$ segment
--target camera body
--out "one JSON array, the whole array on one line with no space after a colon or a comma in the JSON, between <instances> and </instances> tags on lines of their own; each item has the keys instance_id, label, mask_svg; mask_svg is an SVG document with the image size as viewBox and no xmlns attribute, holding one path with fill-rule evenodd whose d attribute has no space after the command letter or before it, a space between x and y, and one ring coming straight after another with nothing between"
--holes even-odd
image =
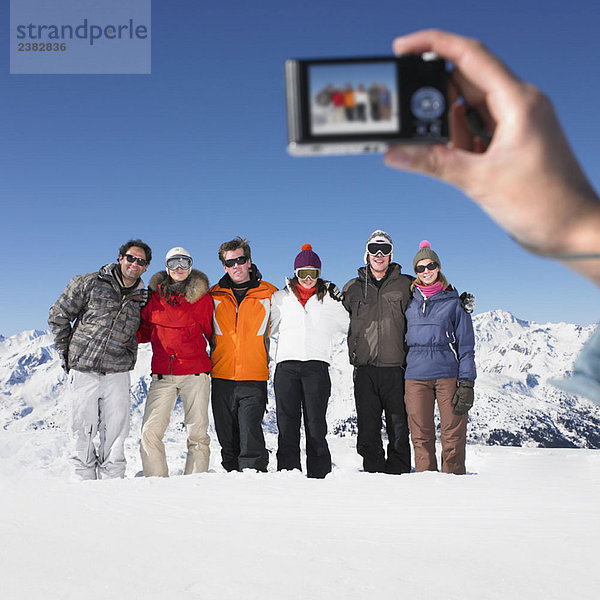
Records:
<instances>
[{"instance_id":1,"label":"camera body","mask_svg":"<svg viewBox=\"0 0 600 600\"><path fill-rule=\"evenodd\" d=\"M354 154L370 152L384 152L389 145L403 143L446 143L449 137L447 84L448 74L445 60L432 53L402 56L338 58L286 61L285 68L288 127L288 152L295 156L334 154Z\"/></svg>"}]
</instances>

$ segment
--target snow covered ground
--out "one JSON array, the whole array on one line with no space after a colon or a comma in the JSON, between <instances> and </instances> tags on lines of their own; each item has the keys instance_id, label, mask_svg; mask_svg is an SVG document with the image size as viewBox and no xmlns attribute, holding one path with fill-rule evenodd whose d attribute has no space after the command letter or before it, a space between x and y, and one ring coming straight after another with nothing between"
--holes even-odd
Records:
<instances>
[{"instance_id":1,"label":"snow covered ground","mask_svg":"<svg viewBox=\"0 0 600 600\"><path fill-rule=\"evenodd\" d=\"M512 443L529 447L468 445L467 476L459 477L433 473L394 476L362 474L355 446L351 377L344 347L332 367L333 392L328 413L334 472L323 481L308 480L299 473L275 473L273 454L269 473L224 474L212 425L211 473L182 477L186 448L181 407L176 408L165 439L172 478L166 480L135 478L140 468L139 437L150 351L143 347L132 380L132 429L127 444L127 480L74 482L69 464L68 405L63 396L63 377L49 333L27 332L0 341L0 600L108 599L112 600L327 599L399 598L442 600L585 600L599 597L600 497L600 450L584 449L598 447L600 408L558 392L544 383L548 376L564 376L593 328L523 322L502 310L474 317L478 340L477 401L470 415L469 440L484 443ZM265 422L267 446L273 453L277 443L272 398ZM571 444L582 449L557 448Z\"/></svg>"},{"instance_id":2,"label":"snow covered ground","mask_svg":"<svg viewBox=\"0 0 600 600\"><path fill-rule=\"evenodd\" d=\"M391 476L360 473L353 437L330 437L336 469L324 480L308 480L299 473L223 473L215 444L209 474L163 479L130 477L140 463L133 437L128 447L128 479L79 483L70 478L67 435L60 430L45 429L36 431L0 431L0 597L4 599L262 599L402 598L439 600L532 599L596 599L600 582L597 553L600 541L600 450L468 446L468 475L461 477L432 473ZM169 458L173 473L182 471L183 433L169 445Z\"/></svg>"}]
</instances>

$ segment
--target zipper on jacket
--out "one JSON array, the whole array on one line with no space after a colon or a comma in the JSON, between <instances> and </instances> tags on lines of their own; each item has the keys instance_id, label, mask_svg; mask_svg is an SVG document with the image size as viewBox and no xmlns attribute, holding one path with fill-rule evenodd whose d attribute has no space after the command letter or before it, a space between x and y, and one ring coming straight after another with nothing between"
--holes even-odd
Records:
<instances>
[{"instance_id":1,"label":"zipper on jacket","mask_svg":"<svg viewBox=\"0 0 600 600\"><path fill-rule=\"evenodd\" d=\"M121 305L119 310L115 316L111 325L103 350L100 360L99 367L102 366L109 342L115 327L116 323L128 300L133 300L132 295L121 296ZM107 279L107 282L120 294L120 285L118 290L116 290L115 286L111 280ZM140 290L134 290L137 292Z\"/></svg>"},{"instance_id":2,"label":"zipper on jacket","mask_svg":"<svg viewBox=\"0 0 600 600\"><path fill-rule=\"evenodd\" d=\"M107 348L116 324L117 320L124 308L126 303L127 297L123 297L121 300L121 305L119 310L115 316L112 323L108 334L105 342L102 354L100 358L99 367L101 367L103 363Z\"/></svg>"}]
</instances>

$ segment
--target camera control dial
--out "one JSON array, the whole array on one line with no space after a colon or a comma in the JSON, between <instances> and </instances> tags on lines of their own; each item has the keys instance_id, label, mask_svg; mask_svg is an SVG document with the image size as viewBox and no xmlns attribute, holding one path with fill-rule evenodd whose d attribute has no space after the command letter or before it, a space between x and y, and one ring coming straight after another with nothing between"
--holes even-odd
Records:
<instances>
[{"instance_id":1,"label":"camera control dial","mask_svg":"<svg viewBox=\"0 0 600 600\"><path fill-rule=\"evenodd\" d=\"M422 87L415 91L410 100L410 107L412 112L415 117L424 121L430 121L438 119L443 113L445 108L445 100L443 95L438 89L431 87Z\"/></svg>"}]
</instances>

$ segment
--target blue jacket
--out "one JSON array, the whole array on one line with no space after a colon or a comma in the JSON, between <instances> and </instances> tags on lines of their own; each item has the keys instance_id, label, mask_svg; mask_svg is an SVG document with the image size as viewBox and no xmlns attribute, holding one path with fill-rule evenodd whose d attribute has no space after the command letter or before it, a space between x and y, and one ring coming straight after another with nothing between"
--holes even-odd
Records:
<instances>
[{"instance_id":1,"label":"blue jacket","mask_svg":"<svg viewBox=\"0 0 600 600\"><path fill-rule=\"evenodd\" d=\"M475 381L476 371L474 357L474 333L470 314L466 313L461 305L458 293L452 287L441 291L426 299L416 286L406 309L408 355L405 378L413 380L431 380L441 378L456 377L460 380Z\"/></svg>"}]
</instances>

